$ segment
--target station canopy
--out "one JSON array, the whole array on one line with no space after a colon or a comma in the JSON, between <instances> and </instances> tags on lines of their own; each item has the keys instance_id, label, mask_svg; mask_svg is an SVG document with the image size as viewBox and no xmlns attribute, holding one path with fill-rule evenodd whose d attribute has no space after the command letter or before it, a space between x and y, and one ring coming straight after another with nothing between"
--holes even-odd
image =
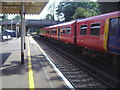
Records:
<instances>
[{"instance_id":1,"label":"station canopy","mask_svg":"<svg viewBox=\"0 0 120 90\"><path fill-rule=\"evenodd\" d=\"M2 9L0 13L3 14L20 14L21 6L21 2L6 2L2 1L4 2L0 2L2 7L1 6ZM24 2L25 10L25 14L40 14L40 13L43 9L47 3L48 2Z\"/></svg>"}]
</instances>

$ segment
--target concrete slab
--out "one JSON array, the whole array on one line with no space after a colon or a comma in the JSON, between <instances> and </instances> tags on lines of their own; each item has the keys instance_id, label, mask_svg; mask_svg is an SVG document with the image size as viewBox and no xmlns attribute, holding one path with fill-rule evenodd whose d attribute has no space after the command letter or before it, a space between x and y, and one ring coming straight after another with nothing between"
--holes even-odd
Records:
<instances>
[{"instance_id":1,"label":"concrete slab","mask_svg":"<svg viewBox=\"0 0 120 90\"><path fill-rule=\"evenodd\" d=\"M2 67L2 88L28 88L28 77L27 70L28 72L27 67L27 61L26 64L22 65L20 63L20 39L13 39L2 43L2 54L3 54L5 55L2 55L6 57L6 55L9 57L5 58L3 57L3 62L5 62L1 64L3 64ZM28 59L26 58L25 58L26 60Z\"/></svg>"},{"instance_id":2,"label":"concrete slab","mask_svg":"<svg viewBox=\"0 0 120 90\"><path fill-rule=\"evenodd\" d=\"M30 45L31 49L30 47L31 53L32 63L35 80L35 83L36 87L41 88L65 88L64 84L60 81L59 77L51 66L51 65L47 59L37 47L34 43L34 41L33 43L31 39L30 40L31 45L30 43Z\"/></svg>"}]
</instances>

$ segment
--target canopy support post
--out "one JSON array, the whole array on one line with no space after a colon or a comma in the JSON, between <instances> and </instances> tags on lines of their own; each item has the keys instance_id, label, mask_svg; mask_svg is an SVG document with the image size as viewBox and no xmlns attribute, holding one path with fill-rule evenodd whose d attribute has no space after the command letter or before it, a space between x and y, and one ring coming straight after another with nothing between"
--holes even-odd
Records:
<instances>
[{"instance_id":1,"label":"canopy support post","mask_svg":"<svg viewBox=\"0 0 120 90\"><path fill-rule=\"evenodd\" d=\"M21 2L21 27L22 25L21 32L21 64L24 64L24 26L25 28L24 23L24 8L25 10L24 6L24 2Z\"/></svg>"},{"instance_id":2,"label":"canopy support post","mask_svg":"<svg viewBox=\"0 0 120 90\"><path fill-rule=\"evenodd\" d=\"M24 14L24 49L26 49L26 45L25 40L26 42L25 38L26 30L26 24L25 15L25 11Z\"/></svg>"}]
</instances>

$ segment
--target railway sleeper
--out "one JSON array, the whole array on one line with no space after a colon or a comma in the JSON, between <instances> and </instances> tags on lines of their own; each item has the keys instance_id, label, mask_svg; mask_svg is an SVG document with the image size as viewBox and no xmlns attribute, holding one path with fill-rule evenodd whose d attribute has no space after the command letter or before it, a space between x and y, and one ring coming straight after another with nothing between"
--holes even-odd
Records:
<instances>
[{"instance_id":1,"label":"railway sleeper","mask_svg":"<svg viewBox=\"0 0 120 90\"><path fill-rule=\"evenodd\" d=\"M85 83L83 82L87 83L85 82L89 83L93 82L93 79L92 78L88 79L82 79L84 80L80 79L82 80L78 79L71 80L71 82L76 83Z\"/></svg>"}]
</instances>

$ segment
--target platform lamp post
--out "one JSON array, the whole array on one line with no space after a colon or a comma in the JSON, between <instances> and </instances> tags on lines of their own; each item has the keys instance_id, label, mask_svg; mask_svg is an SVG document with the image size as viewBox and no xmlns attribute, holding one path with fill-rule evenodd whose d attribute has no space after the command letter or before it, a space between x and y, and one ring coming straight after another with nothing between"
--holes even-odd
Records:
<instances>
[{"instance_id":1,"label":"platform lamp post","mask_svg":"<svg viewBox=\"0 0 120 90\"><path fill-rule=\"evenodd\" d=\"M21 18L18 23L19 23L18 27L19 25L18 29L18 33L20 37L21 34L20 33L21 22Z\"/></svg>"},{"instance_id":2,"label":"platform lamp post","mask_svg":"<svg viewBox=\"0 0 120 90\"><path fill-rule=\"evenodd\" d=\"M18 27L18 23L16 23L16 39L17 37Z\"/></svg>"},{"instance_id":3,"label":"platform lamp post","mask_svg":"<svg viewBox=\"0 0 120 90\"><path fill-rule=\"evenodd\" d=\"M11 31L12 29L12 25L13 21L11 19Z\"/></svg>"},{"instance_id":4,"label":"platform lamp post","mask_svg":"<svg viewBox=\"0 0 120 90\"><path fill-rule=\"evenodd\" d=\"M20 36L18 36L19 32L19 25L20 27L19 21L16 25L16 38Z\"/></svg>"},{"instance_id":5,"label":"platform lamp post","mask_svg":"<svg viewBox=\"0 0 120 90\"><path fill-rule=\"evenodd\" d=\"M17 30L19 32L17 33L19 38L20 35L20 29L19 31L20 27L19 26ZM18 23L19 25L21 24L19 23Z\"/></svg>"}]
</instances>

